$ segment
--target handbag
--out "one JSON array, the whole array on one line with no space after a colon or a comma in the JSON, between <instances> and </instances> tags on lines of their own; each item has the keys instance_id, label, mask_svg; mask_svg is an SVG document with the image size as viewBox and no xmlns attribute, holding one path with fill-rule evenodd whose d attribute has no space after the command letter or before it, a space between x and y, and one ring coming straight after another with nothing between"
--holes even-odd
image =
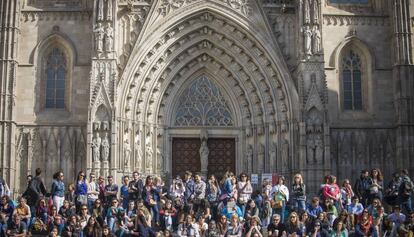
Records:
<instances>
[{"instance_id":1,"label":"handbag","mask_svg":"<svg viewBox=\"0 0 414 237\"><path fill-rule=\"evenodd\" d=\"M87 204L87 196L85 195L79 195L76 197L76 201L81 204Z\"/></svg>"},{"instance_id":2,"label":"handbag","mask_svg":"<svg viewBox=\"0 0 414 237\"><path fill-rule=\"evenodd\" d=\"M274 195L274 197L271 201L271 207L274 209L281 209L283 207L284 197L279 191L278 193Z\"/></svg>"},{"instance_id":3,"label":"handbag","mask_svg":"<svg viewBox=\"0 0 414 237\"><path fill-rule=\"evenodd\" d=\"M150 198L149 200L149 204L150 206L154 206L158 203L152 198Z\"/></svg>"}]
</instances>

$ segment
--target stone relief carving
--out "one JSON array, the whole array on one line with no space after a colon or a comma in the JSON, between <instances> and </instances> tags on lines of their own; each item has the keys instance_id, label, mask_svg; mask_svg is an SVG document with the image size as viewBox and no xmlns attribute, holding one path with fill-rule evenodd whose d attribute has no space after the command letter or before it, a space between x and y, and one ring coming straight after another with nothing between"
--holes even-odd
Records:
<instances>
[{"instance_id":1,"label":"stone relief carving","mask_svg":"<svg viewBox=\"0 0 414 237\"><path fill-rule=\"evenodd\" d=\"M200 156L201 169L201 173L206 175L208 170L208 165L209 149L207 145L207 141L206 139L202 139L202 141L199 152Z\"/></svg>"},{"instance_id":2,"label":"stone relief carving","mask_svg":"<svg viewBox=\"0 0 414 237\"><path fill-rule=\"evenodd\" d=\"M113 30L110 23L108 23L105 29L104 42L105 40L105 50L106 52L110 52L113 51Z\"/></svg>"},{"instance_id":3,"label":"stone relief carving","mask_svg":"<svg viewBox=\"0 0 414 237\"><path fill-rule=\"evenodd\" d=\"M289 167L290 151L289 147L289 143L285 138L282 142L281 147L281 155L282 161L281 159L282 170L288 169Z\"/></svg>"},{"instance_id":4,"label":"stone relief carving","mask_svg":"<svg viewBox=\"0 0 414 237\"><path fill-rule=\"evenodd\" d=\"M127 169L129 169L130 165L131 153L131 146L129 142L129 138L127 138L129 137L125 138L124 145L124 150L123 154L124 158L124 167Z\"/></svg>"},{"instance_id":5,"label":"stone relief carving","mask_svg":"<svg viewBox=\"0 0 414 237\"><path fill-rule=\"evenodd\" d=\"M273 167L272 167L273 169L278 168L277 165L277 144L274 142L272 142L270 146L269 153L269 160Z\"/></svg>"},{"instance_id":6,"label":"stone relief carving","mask_svg":"<svg viewBox=\"0 0 414 237\"><path fill-rule=\"evenodd\" d=\"M352 167L359 167L359 169L371 169L375 164L375 167L388 167L383 170L385 175L390 177L397 162L395 158L395 150L392 145L393 141L395 141L394 132L389 129L361 129L357 130L347 129L331 129L331 134L330 138L331 142L330 146L332 151L331 156L333 168L337 173L341 174L341 178L349 177L356 174L352 174L352 169L343 169L343 164ZM377 148L377 152L369 152L367 148ZM380 147L385 148L381 153ZM338 149L332 149L332 147L338 147Z\"/></svg>"},{"instance_id":7,"label":"stone relief carving","mask_svg":"<svg viewBox=\"0 0 414 237\"><path fill-rule=\"evenodd\" d=\"M139 172L142 168L142 150L141 143L140 132L138 129L135 135L135 166Z\"/></svg>"},{"instance_id":8,"label":"stone relief carving","mask_svg":"<svg viewBox=\"0 0 414 237\"><path fill-rule=\"evenodd\" d=\"M253 146L249 144L247 148L246 155L246 165L248 173L251 173L252 171L253 154Z\"/></svg>"},{"instance_id":9,"label":"stone relief carving","mask_svg":"<svg viewBox=\"0 0 414 237\"><path fill-rule=\"evenodd\" d=\"M261 142L258 146L258 157L257 155L258 160L257 167L257 171L260 172L258 173L263 172L265 157L265 147Z\"/></svg>"},{"instance_id":10,"label":"stone relief carving","mask_svg":"<svg viewBox=\"0 0 414 237\"><path fill-rule=\"evenodd\" d=\"M307 25L306 25L302 27L302 31L304 40L304 53L309 56L312 55L312 32L309 26Z\"/></svg>"},{"instance_id":11,"label":"stone relief carving","mask_svg":"<svg viewBox=\"0 0 414 237\"><path fill-rule=\"evenodd\" d=\"M105 33L101 23L98 23L95 27L94 31L95 37L95 50L98 52L102 52L103 50L103 41Z\"/></svg>"},{"instance_id":12,"label":"stone relief carving","mask_svg":"<svg viewBox=\"0 0 414 237\"><path fill-rule=\"evenodd\" d=\"M162 147L157 146L157 170L159 171L163 171L164 162L165 158Z\"/></svg>"},{"instance_id":13,"label":"stone relief carving","mask_svg":"<svg viewBox=\"0 0 414 237\"><path fill-rule=\"evenodd\" d=\"M149 135L147 135L145 148L146 152L145 162L146 168L146 172L150 173L152 172L153 160L153 149L151 140L152 138L151 134Z\"/></svg>"},{"instance_id":14,"label":"stone relief carving","mask_svg":"<svg viewBox=\"0 0 414 237\"><path fill-rule=\"evenodd\" d=\"M92 162L95 162L100 161L100 153L101 143L101 139L97 132L95 132L95 134L93 138L91 146L92 146Z\"/></svg>"},{"instance_id":15,"label":"stone relief carving","mask_svg":"<svg viewBox=\"0 0 414 237\"><path fill-rule=\"evenodd\" d=\"M202 0L162 0L160 5L158 9L161 15L165 16L179 8L180 8L193 3L196 4ZM251 11L251 6L250 8L249 0L216 0L216 2L224 4L238 11L242 14L247 16L250 15Z\"/></svg>"},{"instance_id":16,"label":"stone relief carving","mask_svg":"<svg viewBox=\"0 0 414 237\"><path fill-rule=\"evenodd\" d=\"M101 144L101 159L103 162L107 162L109 161L110 153L110 145L109 141L108 134L109 133L105 132Z\"/></svg>"},{"instance_id":17,"label":"stone relief carving","mask_svg":"<svg viewBox=\"0 0 414 237\"><path fill-rule=\"evenodd\" d=\"M321 48L322 42L321 37L321 33L318 25L314 25L313 27L312 34L312 49L314 54L317 54L321 52Z\"/></svg>"}]
</instances>

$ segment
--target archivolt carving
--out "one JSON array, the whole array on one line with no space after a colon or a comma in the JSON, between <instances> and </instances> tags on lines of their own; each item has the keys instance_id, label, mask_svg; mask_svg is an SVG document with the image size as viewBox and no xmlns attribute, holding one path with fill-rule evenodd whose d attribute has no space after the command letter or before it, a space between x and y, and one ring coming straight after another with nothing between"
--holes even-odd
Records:
<instances>
[{"instance_id":1,"label":"archivolt carving","mask_svg":"<svg viewBox=\"0 0 414 237\"><path fill-rule=\"evenodd\" d=\"M198 3L202 0L161 0L161 2L159 8L158 8L161 15L165 16L174 11L178 9L187 5L193 4L200 4ZM250 3L248 2L251 0L209 0L221 3L222 3L238 11L242 14L247 16L250 15L251 11Z\"/></svg>"},{"instance_id":2,"label":"archivolt carving","mask_svg":"<svg viewBox=\"0 0 414 237\"><path fill-rule=\"evenodd\" d=\"M139 109L141 104L149 104L148 110L152 113L155 109L151 107L158 103L153 102L145 103L151 96L155 82L158 88L162 88L162 86L171 72L175 70L178 76L183 74L196 64L206 59L201 57L194 61L182 63L183 60L197 56L205 49L205 53L212 54L213 59L220 59L221 62L215 62L212 64L221 65L219 64L231 65L229 68L233 73L224 68L217 67L217 72L221 71L221 75L237 77L238 83L244 86L249 93L254 92L261 94L258 98L268 98L264 101L270 101L269 98L277 98L282 101L286 98L283 96L275 97L273 93L276 89L268 89L262 90L256 83L261 80L265 81L272 87L281 88L281 83L273 66L270 62L268 54L259 47L255 42L253 38L240 30L234 25L209 13L204 13L203 17L197 16L182 23L171 30L157 42L153 48L148 50L147 54L138 66L134 79L128 87L130 92L122 94L138 95L135 100L137 104L135 108ZM143 115L141 110L137 110L135 114L138 120L144 120L148 119L147 115ZM253 110L260 114L264 111L261 103ZM169 85L164 91L164 95L169 95L172 89ZM187 65L179 73L176 68L179 65ZM171 78L171 86L178 82L176 77ZM244 69L243 65L250 60L249 68ZM284 101L284 111L288 113L287 103ZM224 43L228 46L224 49L217 46ZM142 81L141 89L137 90L137 85ZM159 78L158 81L152 81L152 78ZM124 102L129 103L129 99L125 98ZM288 118L288 116L282 114L281 117ZM168 67L165 66L166 62L170 62ZM219 32L224 30L226 33ZM271 108L274 106L265 106ZM263 96L267 94L271 96Z\"/></svg>"},{"instance_id":3,"label":"archivolt carving","mask_svg":"<svg viewBox=\"0 0 414 237\"><path fill-rule=\"evenodd\" d=\"M119 31L117 35L119 36L118 41L118 52L120 52L119 57L119 66L124 67L129 57L133 47L140 33L149 8L148 6L144 6L137 9L131 12L127 12L121 16L118 22L119 26Z\"/></svg>"}]
</instances>

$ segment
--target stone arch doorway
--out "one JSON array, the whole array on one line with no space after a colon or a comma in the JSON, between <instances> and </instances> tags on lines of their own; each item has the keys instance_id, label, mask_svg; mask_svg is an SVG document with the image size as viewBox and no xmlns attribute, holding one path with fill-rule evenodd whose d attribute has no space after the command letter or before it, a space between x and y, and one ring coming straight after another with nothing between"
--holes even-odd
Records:
<instances>
[{"instance_id":1,"label":"stone arch doorway","mask_svg":"<svg viewBox=\"0 0 414 237\"><path fill-rule=\"evenodd\" d=\"M238 122L235 115L235 108L226 90L210 75L202 73L195 76L190 80L182 85L175 100L173 112L170 117L170 132L171 160L170 169L173 177L178 175L182 176L187 170L197 173L199 172L205 176L212 174L221 176L227 171L236 172L236 140L240 130L237 126Z\"/></svg>"}]
</instances>

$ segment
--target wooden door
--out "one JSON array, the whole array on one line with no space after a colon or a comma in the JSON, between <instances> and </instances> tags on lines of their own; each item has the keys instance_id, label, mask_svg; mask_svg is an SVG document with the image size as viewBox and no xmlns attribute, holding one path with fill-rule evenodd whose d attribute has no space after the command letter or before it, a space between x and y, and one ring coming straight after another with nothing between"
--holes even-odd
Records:
<instances>
[{"instance_id":1,"label":"wooden door","mask_svg":"<svg viewBox=\"0 0 414 237\"><path fill-rule=\"evenodd\" d=\"M189 170L194 174L200 172L201 168L200 158L199 149L200 151L201 142L199 138L173 138L172 147L172 174L174 178L177 175L184 176L185 171ZM208 167L208 174L214 174L219 178L227 171L235 172L235 139L231 138L209 138L208 141L209 154Z\"/></svg>"},{"instance_id":2,"label":"wooden door","mask_svg":"<svg viewBox=\"0 0 414 237\"><path fill-rule=\"evenodd\" d=\"M177 175L179 175L183 178L185 171L191 171L193 174L199 172L201 168L199 151L201 143L199 138L173 138L172 147L172 174L174 178Z\"/></svg>"},{"instance_id":3,"label":"wooden door","mask_svg":"<svg viewBox=\"0 0 414 237\"><path fill-rule=\"evenodd\" d=\"M208 170L209 175L212 174L216 175L217 177L221 177L227 171L235 172L235 139L231 138L212 138L208 140L209 155Z\"/></svg>"}]
</instances>

